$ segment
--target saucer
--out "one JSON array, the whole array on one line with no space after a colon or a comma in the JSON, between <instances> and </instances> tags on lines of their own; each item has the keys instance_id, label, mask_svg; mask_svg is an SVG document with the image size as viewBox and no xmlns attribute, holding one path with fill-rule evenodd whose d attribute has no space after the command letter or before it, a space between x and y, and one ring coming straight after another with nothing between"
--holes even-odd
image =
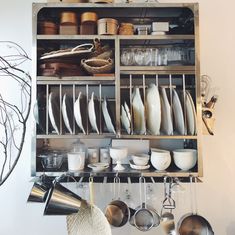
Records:
<instances>
[{"instance_id":1,"label":"saucer","mask_svg":"<svg viewBox=\"0 0 235 235\"><path fill-rule=\"evenodd\" d=\"M107 163L91 163L93 164L88 164L88 167L92 169L94 171L99 172L97 171L102 171L108 168L109 168L109 164Z\"/></svg>"},{"instance_id":2,"label":"saucer","mask_svg":"<svg viewBox=\"0 0 235 235\"><path fill-rule=\"evenodd\" d=\"M134 164L133 160L130 160L129 163L130 163L130 167L133 169L138 170L145 170L150 168L150 165L149 164L144 166L139 166Z\"/></svg>"}]
</instances>

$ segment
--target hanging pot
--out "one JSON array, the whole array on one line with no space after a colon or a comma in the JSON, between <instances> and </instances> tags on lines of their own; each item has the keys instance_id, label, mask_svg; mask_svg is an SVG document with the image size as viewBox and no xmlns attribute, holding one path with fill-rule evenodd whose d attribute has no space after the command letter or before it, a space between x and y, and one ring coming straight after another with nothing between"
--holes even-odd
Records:
<instances>
[{"instance_id":1,"label":"hanging pot","mask_svg":"<svg viewBox=\"0 0 235 235\"><path fill-rule=\"evenodd\" d=\"M197 192L197 180L195 176L194 179L194 184L195 182L194 191L194 202L195 212L194 214L193 203L193 195L192 190L193 178L191 175L190 179L190 183L191 201L191 207L192 213L184 215L179 221L178 224L178 231L180 235L192 235L190 234L199 235L214 235L214 233L210 224L205 218L197 214L197 204L196 200Z\"/></svg>"}]
</instances>

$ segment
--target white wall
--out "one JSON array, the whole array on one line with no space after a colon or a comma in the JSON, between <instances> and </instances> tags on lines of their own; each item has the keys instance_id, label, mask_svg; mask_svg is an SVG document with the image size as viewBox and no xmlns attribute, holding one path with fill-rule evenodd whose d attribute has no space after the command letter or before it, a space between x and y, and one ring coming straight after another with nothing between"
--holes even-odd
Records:
<instances>
[{"instance_id":1,"label":"white wall","mask_svg":"<svg viewBox=\"0 0 235 235\"><path fill-rule=\"evenodd\" d=\"M235 110L234 106L235 94L234 90L235 84L234 73L235 62L234 58L235 52L235 27L234 29L235 16L234 12L235 4L234 0L200 0L200 32L201 54L201 73L211 75L214 85L218 87L219 101L216 108L216 133L214 137L204 136L203 141L204 165L204 173L203 184L199 184L199 192L198 201L200 213L206 217L211 223L217 235L235 235L235 199L234 201L235 188L233 181L235 174L234 168L235 160L234 148L235 130ZM65 217L42 217L43 206L34 204L26 204L26 200L32 184L28 182L30 178L30 129L28 129L27 139L23 153L15 170L7 182L0 189L0 235L50 235L54 234L59 235L66 235ZM9 0L0 2L0 40L11 40L20 44L30 55L31 51L31 0L23 0L19 1ZM128 226L123 228L114 230L113 234L140 234ZM180 208L177 214L185 212L189 210L188 199L185 207L181 199ZM162 192L161 188L158 184L154 191ZM157 230L153 230L145 234L155 234ZM100 206L104 206L105 202L99 202ZM110 196L104 200L109 201ZM98 188L96 193L100 192ZM186 194L183 199L187 198Z\"/></svg>"}]
</instances>

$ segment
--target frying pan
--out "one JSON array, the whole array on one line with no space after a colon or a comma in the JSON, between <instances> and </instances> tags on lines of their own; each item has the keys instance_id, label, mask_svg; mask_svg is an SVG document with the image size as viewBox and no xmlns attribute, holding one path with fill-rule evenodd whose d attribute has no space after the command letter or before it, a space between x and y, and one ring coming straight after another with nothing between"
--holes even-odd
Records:
<instances>
[{"instance_id":1,"label":"frying pan","mask_svg":"<svg viewBox=\"0 0 235 235\"><path fill-rule=\"evenodd\" d=\"M178 231L180 235L214 235L214 233L211 226L207 220L203 217L197 214L197 204L196 200L197 192L197 179L198 178L194 177L194 182L195 184L194 189L194 193L192 193L192 190L193 178L191 175L190 179L190 183L191 203L191 207L192 213L184 215L179 221L178 224ZM193 205L193 195L194 197L194 203L195 211L196 211L194 214Z\"/></svg>"}]
</instances>

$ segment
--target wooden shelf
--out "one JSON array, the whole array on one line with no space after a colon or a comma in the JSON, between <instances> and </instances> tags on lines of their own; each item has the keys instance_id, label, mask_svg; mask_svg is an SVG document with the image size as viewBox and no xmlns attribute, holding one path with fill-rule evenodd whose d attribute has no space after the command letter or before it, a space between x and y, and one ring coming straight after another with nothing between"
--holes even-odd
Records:
<instances>
[{"instance_id":1,"label":"wooden shelf","mask_svg":"<svg viewBox=\"0 0 235 235\"><path fill-rule=\"evenodd\" d=\"M93 40L94 38L98 38L102 40L149 40L194 40L196 36L192 35L130 35L132 36L128 35L37 35L37 39L40 40Z\"/></svg>"}]
</instances>

